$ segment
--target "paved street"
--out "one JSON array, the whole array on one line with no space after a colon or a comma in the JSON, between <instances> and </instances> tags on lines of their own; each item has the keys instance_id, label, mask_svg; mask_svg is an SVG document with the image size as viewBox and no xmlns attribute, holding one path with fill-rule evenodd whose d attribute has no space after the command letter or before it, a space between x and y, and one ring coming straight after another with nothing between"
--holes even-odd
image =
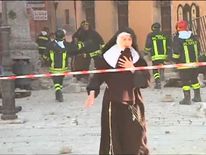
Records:
<instances>
[{"instance_id":1,"label":"paved street","mask_svg":"<svg viewBox=\"0 0 206 155\"><path fill-rule=\"evenodd\" d=\"M94 106L89 109L85 109L83 105L86 98L86 92L76 93L64 93L65 101L66 102L60 103L54 101L54 92L52 88L48 90L40 90L32 91L32 96L26 98L16 99L16 105L21 105L24 109L18 113L18 120L14 121L0 121L0 154L61 154L65 153L76 154L98 154L100 134L100 126L101 104L103 89L96 100ZM189 106L179 105L178 102L182 97L182 92L180 88L165 88L162 90L155 90L152 88L142 90L142 92L146 109L146 113L148 132L148 137L149 147L152 154L206 154L206 118L202 109L198 110L201 104L197 103ZM170 94L174 98L174 102L160 102L166 94ZM202 88L202 95L203 101L206 101L206 88Z\"/></svg>"}]
</instances>

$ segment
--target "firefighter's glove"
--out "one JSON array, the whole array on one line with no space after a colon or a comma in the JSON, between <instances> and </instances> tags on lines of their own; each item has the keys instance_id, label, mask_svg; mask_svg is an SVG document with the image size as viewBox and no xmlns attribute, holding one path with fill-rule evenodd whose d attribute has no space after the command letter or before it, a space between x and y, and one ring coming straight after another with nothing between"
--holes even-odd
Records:
<instances>
[{"instance_id":1,"label":"firefighter's glove","mask_svg":"<svg viewBox=\"0 0 206 155\"><path fill-rule=\"evenodd\" d=\"M90 55L88 56L92 58L95 57L99 56L103 53L102 52L101 50L97 50L93 52L91 52L87 55Z\"/></svg>"},{"instance_id":2,"label":"firefighter's glove","mask_svg":"<svg viewBox=\"0 0 206 155\"><path fill-rule=\"evenodd\" d=\"M78 41L77 45L79 50L83 48L84 48L85 45L84 44L82 41Z\"/></svg>"}]
</instances>

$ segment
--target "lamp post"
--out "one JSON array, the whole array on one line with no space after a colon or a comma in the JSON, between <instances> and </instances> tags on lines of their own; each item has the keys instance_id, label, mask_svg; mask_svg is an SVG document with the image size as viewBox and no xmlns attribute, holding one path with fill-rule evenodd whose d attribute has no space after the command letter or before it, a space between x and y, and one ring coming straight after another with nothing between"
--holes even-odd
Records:
<instances>
[{"instance_id":1,"label":"lamp post","mask_svg":"<svg viewBox=\"0 0 206 155\"><path fill-rule=\"evenodd\" d=\"M2 111L1 109L2 114L1 119L4 120L9 120L16 119L17 117L16 113L21 110L21 107L15 107L15 91L14 81L12 80L3 80L1 81L2 97ZM7 14L7 1L2 1L2 24L1 28L2 44L2 64L4 72L3 71L3 76L9 76L13 75L12 71L11 70L12 61L10 56L9 47L9 40L10 26L8 25Z\"/></svg>"},{"instance_id":2,"label":"lamp post","mask_svg":"<svg viewBox=\"0 0 206 155\"><path fill-rule=\"evenodd\" d=\"M55 19L56 31L57 29L57 11L58 5L58 1L54 1L53 4L54 4L55 14Z\"/></svg>"}]
</instances>

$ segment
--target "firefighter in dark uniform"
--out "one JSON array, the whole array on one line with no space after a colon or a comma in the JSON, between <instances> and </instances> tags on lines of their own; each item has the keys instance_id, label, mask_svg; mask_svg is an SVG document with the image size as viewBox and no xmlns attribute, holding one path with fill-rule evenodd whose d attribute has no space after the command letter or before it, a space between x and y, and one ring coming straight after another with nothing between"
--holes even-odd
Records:
<instances>
[{"instance_id":1,"label":"firefighter in dark uniform","mask_svg":"<svg viewBox=\"0 0 206 155\"><path fill-rule=\"evenodd\" d=\"M150 54L152 62L152 65L159 65L164 64L164 63L167 59L170 47L169 46L169 40L164 33L160 31L161 26L160 25L159 23L153 23L151 27L152 31L147 35L145 47L145 52ZM158 69L154 69L153 71L153 75L155 80L155 89L161 89L161 80L164 80L164 71L163 69L159 70Z\"/></svg>"},{"instance_id":2,"label":"firefighter in dark uniform","mask_svg":"<svg viewBox=\"0 0 206 155\"><path fill-rule=\"evenodd\" d=\"M174 39L173 48L173 58L176 63L194 63L198 62L199 52L200 54L199 47L199 43L195 36L193 35L191 31L188 30L188 23L183 20L177 23L178 35L179 36ZM200 89L200 84L197 77L198 75L198 67L180 67L178 68L179 72L183 87L182 87L184 94L184 99L179 102L180 104L189 105L191 104L190 87L192 87L194 91L194 98L191 100L194 102L201 102Z\"/></svg>"},{"instance_id":3,"label":"firefighter in dark uniform","mask_svg":"<svg viewBox=\"0 0 206 155\"><path fill-rule=\"evenodd\" d=\"M74 54L78 54L77 51L80 53L83 52L87 52L83 49L87 46L90 46L90 44L85 43L73 44L65 41L65 34L63 30L57 30L55 33L55 40L49 43L48 48L47 46L46 56L49 63L49 69L50 73L63 73L68 71L68 57L74 55ZM64 75L61 76L53 76L53 81L54 83L56 100L60 102L63 102L63 97L62 92Z\"/></svg>"},{"instance_id":4,"label":"firefighter in dark uniform","mask_svg":"<svg viewBox=\"0 0 206 155\"><path fill-rule=\"evenodd\" d=\"M104 45L104 42L102 38L98 32L91 28L90 24L86 21L85 20L81 22L81 25L79 29L73 34L72 38L73 42L82 42L87 41L89 40L93 42L93 46L88 47L87 50L88 50L92 51L88 54L83 54L73 57L72 62L72 67L74 71L89 70L91 59L95 60L94 61L95 69L98 62L98 56L102 55L101 54L101 49ZM77 80L79 80L85 82L87 82L88 78L88 75L78 75L76 76Z\"/></svg>"},{"instance_id":5,"label":"firefighter in dark uniform","mask_svg":"<svg viewBox=\"0 0 206 155\"><path fill-rule=\"evenodd\" d=\"M46 57L45 56L46 52L46 48L49 42L50 42L50 38L48 34L48 28L46 27L44 27L40 34L38 36L36 40L36 42L38 45L39 54L40 54L41 65L44 66L46 65L46 59L45 61Z\"/></svg>"}]
</instances>

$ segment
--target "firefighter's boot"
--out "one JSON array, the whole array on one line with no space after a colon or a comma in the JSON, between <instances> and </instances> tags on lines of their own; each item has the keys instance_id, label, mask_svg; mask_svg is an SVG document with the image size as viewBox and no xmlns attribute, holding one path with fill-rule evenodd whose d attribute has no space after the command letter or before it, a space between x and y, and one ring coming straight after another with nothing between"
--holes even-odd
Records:
<instances>
[{"instance_id":1,"label":"firefighter's boot","mask_svg":"<svg viewBox=\"0 0 206 155\"><path fill-rule=\"evenodd\" d=\"M200 93L200 89L194 89L194 98L191 100L194 102L201 102L202 101L201 98Z\"/></svg>"},{"instance_id":2,"label":"firefighter's boot","mask_svg":"<svg viewBox=\"0 0 206 155\"><path fill-rule=\"evenodd\" d=\"M63 102L63 96L61 90L57 90L55 93L56 99L57 101L62 102Z\"/></svg>"},{"instance_id":3,"label":"firefighter's boot","mask_svg":"<svg viewBox=\"0 0 206 155\"><path fill-rule=\"evenodd\" d=\"M179 104L184 105L191 105L191 100L190 91L182 91L184 92L184 96L183 100L180 101Z\"/></svg>"}]
</instances>

